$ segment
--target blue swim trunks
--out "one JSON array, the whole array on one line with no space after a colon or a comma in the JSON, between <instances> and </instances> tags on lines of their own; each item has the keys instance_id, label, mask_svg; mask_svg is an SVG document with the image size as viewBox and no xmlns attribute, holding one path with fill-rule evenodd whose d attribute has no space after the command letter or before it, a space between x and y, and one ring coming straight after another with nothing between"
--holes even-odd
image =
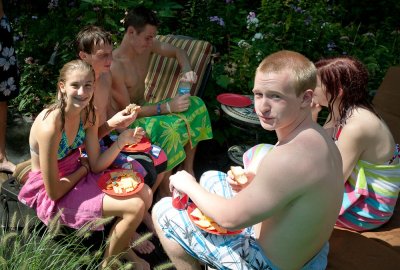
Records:
<instances>
[{"instance_id":1,"label":"blue swim trunks","mask_svg":"<svg viewBox=\"0 0 400 270\"><path fill-rule=\"evenodd\" d=\"M258 244L255 238L254 227L245 228L240 234L234 235L217 235L206 232L200 229L191 222L186 211L179 211L172 207L172 201L170 196L161 200L154 206L153 211L157 217L159 224L167 237L176 241L184 248L186 252L201 262L215 269L231 270L232 269L249 269L260 270L264 269L275 270L279 269L265 256L262 249ZM226 180L226 174L218 171L208 171L201 176L200 184L209 191L220 195L229 198L233 196L232 190L229 184ZM329 245L327 242L319 253L301 269L314 270L321 270L326 268L327 264L327 257L329 250Z\"/></svg>"}]
</instances>

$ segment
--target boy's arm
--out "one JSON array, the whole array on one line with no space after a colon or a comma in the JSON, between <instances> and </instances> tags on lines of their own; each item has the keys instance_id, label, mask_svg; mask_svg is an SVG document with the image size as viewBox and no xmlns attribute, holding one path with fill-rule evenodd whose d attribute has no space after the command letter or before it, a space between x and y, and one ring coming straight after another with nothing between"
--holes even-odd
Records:
<instances>
[{"instance_id":1,"label":"boy's arm","mask_svg":"<svg viewBox=\"0 0 400 270\"><path fill-rule=\"evenodd\" d=\"M152 48L152 52L164 56L172 58L176 58L181 68L184 79L189 82L194 83L197 81L197 76L195 72L193 71L187 54L185 50L181 49L170 44L165 42L160 42L159 40L155 39L154 39Z\"/></svg>"}]
</instances>

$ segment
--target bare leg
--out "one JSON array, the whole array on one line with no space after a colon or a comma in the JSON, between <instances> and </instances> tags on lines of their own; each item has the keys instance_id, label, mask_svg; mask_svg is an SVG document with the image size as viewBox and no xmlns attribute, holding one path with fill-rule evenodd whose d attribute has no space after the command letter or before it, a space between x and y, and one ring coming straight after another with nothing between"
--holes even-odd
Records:
<instances>
[{"instance_id":1,"label":"bare leg","mask_svg":"<svg viewBox=\"0 0 400 270\"><path fill-rule=\"evenodd\" d=\"M186 156L185 160L183 162L183 169L192 175L195 176L193 167L195 155L197 147L191 148L190 143L187 143L185 146L185 150Z\"/></svg>"},{"instance_id":2,"label":"bare leg","mask_svg":"<svg viewBox=\"0 0 400 270\"><path fill-rule=\"evenodd\" d=\"M165 175L166 174L169 172L163 172L158 174L155 182L153 186L152 187L152 191L154 195L157 189L160 185L164 179Z\"/></svg>"},{"instance_id":3,"label":"bare leg","mask_svg":"<svg viewBox=\"0 0 400 270\"><path fill-rule=\"evenodd\" d=\"M144 214L143 219L142 221L153 235L155 235L154 227L152 221L151 216L148 210L151 206L152 202L152 198L153 194L150 188L147 187L147 193L145 197L146 201L145 200L146 211ZM149 240L143 240L145 241L140 241L140 244L134 245L133 248L136 251L142 254L148 254L152 252L155 248L154 244ZM131 245L134 241L135 242L141 238L142 237L139 233L135 232L135 233L132 240L131 241Z\"/></svg>"},{"instance_id":4,"label":"bare leg","mask_svg":"<svg viewBox=\"0 0 400 270\"><path fill-rule=\"evenodd\" d=\"M6 171L12 173L15 169L15 165L11 162L7 160L6 155L6 138L7 118L7 102L1 100L0 105L0 171Z\"/></svg>"},{"instance_id":5,"label":"bare leg","mask_svg":"<svg viewBox=\"0 0 400 270\"><path fill-rule=\"evenodd\" d=\"M172 171L165 171L167 172L163 172L163 177L158 184L158 195L156 199L154 200L156 201L162 198L167 196L171 196L171 193L169 187L169 178L171 175ZM153 189L155 192L154 185L152 189Z\"/></svg>"},{"instance_id":6,"label":"bare leg","mask_svg":"<svg viewBox=\"0 0 400 270\"><path fill-rule=\"evenodd\" d=\"M103 263L102 267L105 268L110 261L112 257L121 255L125 251L129 250L130 242L134 235L136 230L143 218L144 213L147 211L146 206L146 201L150 201L148 197L150 193L149 189L146 185L139 193L132 197L124 199L118 199L106 195L103 200L103 216L117 216L118 218L110 232L109 239L109 243L105 250ZM149 264L143 260L139 259L136 255L131 257L133 261L138 267L138 269L150 269Z\"/></svg>"},{"instance_id":7,"label":"bare leg","mask_svg":"<svg viewBox=\"0 0 400 270\"><path fill-rule=\"evenodd\" d=\"M153 213L153 222L158 236L163 247L169 258L176 268L178 270L182 269L183 270L188 270L190 269L199 270L201 269L200 265L197 260L185 252L183 248L176 242L165 237L164 233L157 222L157 217Z\"/></svg>"}]
</instances>

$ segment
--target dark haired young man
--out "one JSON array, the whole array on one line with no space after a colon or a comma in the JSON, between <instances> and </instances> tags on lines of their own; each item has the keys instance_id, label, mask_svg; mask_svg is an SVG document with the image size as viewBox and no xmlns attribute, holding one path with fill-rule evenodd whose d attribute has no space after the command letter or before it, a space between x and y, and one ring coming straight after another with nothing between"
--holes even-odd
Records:
<instances>
[{"instance_id":1,"label":"dark haired young man","mask_svg":"<svg viewBox=\"0 0 400 270\"><path fill-rule=\"evenodd\" d=\"M183 161L183 168L194 176L193 165L196 147L199 141L212 138L211 125L207 109L204 103L200 98L187 94L168 99L155 104L149 104L145 102L144 94L145 90L145 80L149 66L151 53L155 53L168 57L174 57L178 61L182 71L183 80L196 82L197 76L190 65L188 57L185 51L170 44L161 42L155 39L159 22L154 12L144 7L140 6L128 12L124 20L125 32L120 46L114 50L113 55L114 60L111 67L113 88L113 100L120 110L130 103L135 103L142 106L134 125L143 127L153 143L157 144L166 152L168 159L167 172L164 179L168 179L170 171ZM158 181L155 186L166 183L161 185L160 196L169 195L168 181Z\"/></svg>"}]
</instances>

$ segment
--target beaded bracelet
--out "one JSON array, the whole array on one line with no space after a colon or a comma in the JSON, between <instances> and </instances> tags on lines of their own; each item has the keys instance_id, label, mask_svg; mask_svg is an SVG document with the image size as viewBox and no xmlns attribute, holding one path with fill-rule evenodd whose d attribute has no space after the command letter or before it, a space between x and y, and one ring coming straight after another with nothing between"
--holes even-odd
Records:
<instances>
[{"instance_id":1,"label":"beaded bracelet","mask_svg":"<svg viewBox=\"0 0 400 270\"><path fill-rule=\"evenodd\" d=\"M160 115L161 113L161 104L157 104L157 115Z\"/></svg>"}]
</instances>

